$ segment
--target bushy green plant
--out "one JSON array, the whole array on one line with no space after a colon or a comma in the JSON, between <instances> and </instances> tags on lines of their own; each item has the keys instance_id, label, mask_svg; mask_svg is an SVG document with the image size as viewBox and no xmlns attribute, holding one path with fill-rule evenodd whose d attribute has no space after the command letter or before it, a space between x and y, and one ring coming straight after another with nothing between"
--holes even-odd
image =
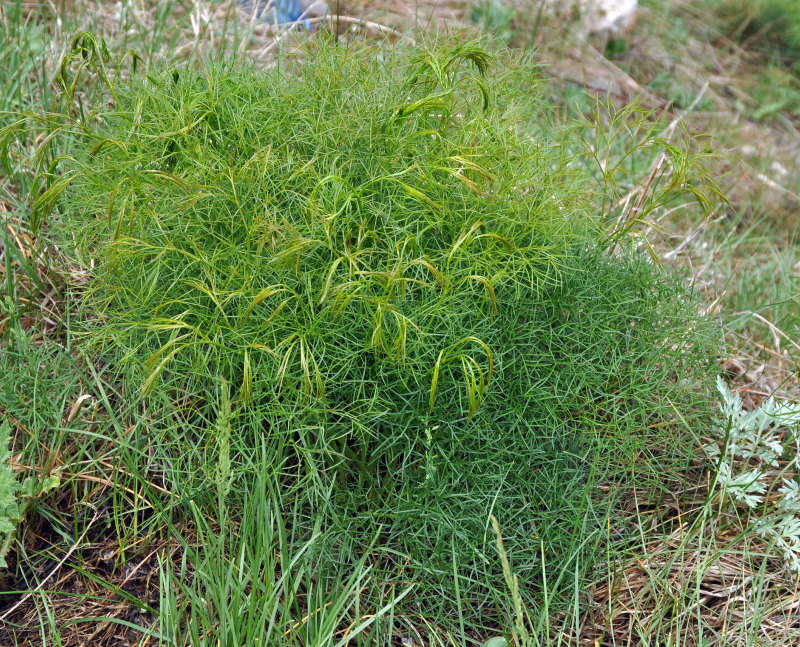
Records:
<instances>
[{"instance_id":1,"label":"bushy green plant","mask_svg":"<svg viewBox=\"0 0 800 647\"><path fill-rule=\"evenodd\" d=\"M298 542L319 525L327 531L315 547L339 563L352 565L351 548L376 538L377 566L416 583L415 604L430 614L458 609L478 629L502 575L487 522L492 512L500 518L509 555L529 597L554 595L590 569L614 500L595 497L597 478L622 479L634 462L646 473L649 455L683 439L668 434L676 406L692 416L691 383L707 366L708 328L696 316L691 294L639 256L612 257L587 211L586 178L576 171L537 98L534 65L506 54L499 66L478 42L449 42L393 51L318 41L301 64L287 63L268 72L233 62L157 70L117 83L99 62L91 69L110 84L113 108L75 109L69 65L90 66L104 51L85 38L61 72L68 106L62 116L36 116L72 133L79 143L70 156L51 159L42 149L37 222L47 217L93 280L82 299L88 347L119 370L119 380L141 387L148 409L169 411L147 430L161 439L146 469L164 472L176 490L210 504L242 496L253 448L267 442L283 487L304 505L291 530ZM193 460L217 450L215 468L204 473ZM217 403L219 383L231 392Z\"/></svg>"},{"instance_id":2,"label":"bushy green plant","mask_svg":"<svg viewBox=\"0 0 800 647\"><path fill-rule=\"evenodd\" d=\"M311 53L319 61L303 68L301 79L282 71L264 74L223 65L209 68L204 75L173 69L122 91L118 112L105 116L99 129L86 134L91 149L71 160L40 203L50 203L55 190L71 184L65 198L73 215L65 224L78 239L83 263L96 256L103 289L94 305L114 320L116 341L150 355L146 391L173 373L209 378L226 374L245 400L251 399L254 376L267 373L275 378L270 397L307 401L361 401L365 363L393 373L402 365L412 393L424 393L431 406L448 392L446 374L466 361L462 396L473 414L491 379L493 351L469 332L473 322L492 320L498 309L497 291L512 295L556 282L562 258L587 220L579 202L566 209L572 175L562 159L541 153L541 145L519 132L518 105L491 105L482 75L489 56L467 44L442 55L422 53L401 72L357 53L331 49Z\"/></svg>"}]
</instances>

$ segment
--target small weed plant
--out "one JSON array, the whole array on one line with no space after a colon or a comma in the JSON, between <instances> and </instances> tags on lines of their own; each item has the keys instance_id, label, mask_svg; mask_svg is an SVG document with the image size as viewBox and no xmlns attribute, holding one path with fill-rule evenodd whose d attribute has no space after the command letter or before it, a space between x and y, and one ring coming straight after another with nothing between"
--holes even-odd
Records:
<instances>
[{"instance_id":1,"label":"small weed plant","mask_svg":"<svg viewBox=\"0 0 800 647\"><path fill-rule=\"evenodd\" d=\"M630 242L637 248L645 248L657 265L660 261L649 237L665 231L659 221L673 212L690 213L694 210L707 220L726 200L707 164L715 156L710 135L688 133L680 127L677 119L665 127L651 113L634 102L617 109L611 102L598 102L587 108L583 128L576 129L577 142L581 151L579 158L597 183L599 198L597 202L598 220L604 229L603 243L615 250L624 241ZM702 98L702 93L695 96L695 104Z\"/></svg>"},{"instance_id":2,"label":"small weed plant","mask_svg":"<svg viewBox=\"0 0 800 647\"><path fill-rule=\"evenodd\" d=\"M6 556L11 538L15 530L19 515L19 507L17 503L17 493L19 486L10 464L11 452L9 448L11 427L6 421L0 424L0 562L0 568L7 568Z\"/></svg>"},{"instance_id":3,"label":"small weed plant","mask_svg":"<svg viewBox=\"0 0 800 647\"><path fill-rule=\"evenodd\" d=\"M779 549L791 571L800 572L800 488L797 475L800 451L800 403L778 403L771 397L754 411L744 411L741 397L729 388L722 378L717 378L717 387L721 397L720 410L722 416L717 425L719 440L705 445L705 451L717 464L714 485L722 499L749 510L752 516L752 530Z\"/></svg>"}]
</instances>

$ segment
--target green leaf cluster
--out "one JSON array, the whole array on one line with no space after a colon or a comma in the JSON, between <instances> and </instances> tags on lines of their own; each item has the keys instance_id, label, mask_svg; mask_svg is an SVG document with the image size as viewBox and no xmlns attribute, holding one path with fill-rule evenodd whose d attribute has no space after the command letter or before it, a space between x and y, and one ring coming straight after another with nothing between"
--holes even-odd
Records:
<instances>
[{"instance_id":1,"label":"green leaf cluster","mask_svg":"<svg viewBox=\"0 0 800 647\"><path fill-rule=\"evenodd\" d=\"M19 509L16 496L19 486L9 462L11 457L10 442L10 434L11 428L9 422L5 421L0 425L0 545L4 546L0 554L0 568L7 567L5 556L10 538L15 531L16 526L19 516Z\"/></svg>"}]
</instances>

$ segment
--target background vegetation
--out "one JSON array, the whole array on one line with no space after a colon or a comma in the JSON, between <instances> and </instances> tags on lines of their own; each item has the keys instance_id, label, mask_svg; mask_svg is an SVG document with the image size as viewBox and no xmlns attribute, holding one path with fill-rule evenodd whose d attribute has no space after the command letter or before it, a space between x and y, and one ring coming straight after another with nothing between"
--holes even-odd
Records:
<instances>
[{"instance_id":1,"label":"background vegetation","mask_svg":"<svg viewBox=\"0 0 800 647\"><path fill-rule=\"evenodd\" d=\"M796 632L789 553L794 510L788 497L780 520L736 495L738 469L746 476L750 458L725 444L731 394L714 390L718 371L738 382L745 406L756 408L767 393L791 397L798 349L797 233L792 216L795 169L751 151L747 176L734 156L713 153L757 123L769 135L793 122L789 104L765 109L757 79L722 112L717 86L687 87L682 68L643 68L637 35L668 47L739 48L710 28L702 5L644 5L636 31L602 60L610 79L604 101L589 98L567 56L545 68L536 63L568 48L569 31L518 6L505 5L503 41L542 45L534 57L466 37L426 38L418 14L406 37L391 16L359 16L355 3L311 33L270 35L227 3L123 4L118 14L76 23L77 7L49 9L17 3L2 12L3 161L3 298L0 408L13 434L10 462L21 485L7 517L22 523L10 534L3 627L12 644L255 644L517 644L726 644L787 643ZM778 421L781 449L758 479L770 493L795 474L794 408ZM762 195L723 191L736 172L769 189ZM749 64L793 75L784 61L753 56ZM638 86L639 102L628 103L613 93ZM697 134L692 124L714 125L717 139ZM720 423L711 403L720 396L728 403ZM462 16L495 30L468 6Z\"/></svg>"}]
</instances>

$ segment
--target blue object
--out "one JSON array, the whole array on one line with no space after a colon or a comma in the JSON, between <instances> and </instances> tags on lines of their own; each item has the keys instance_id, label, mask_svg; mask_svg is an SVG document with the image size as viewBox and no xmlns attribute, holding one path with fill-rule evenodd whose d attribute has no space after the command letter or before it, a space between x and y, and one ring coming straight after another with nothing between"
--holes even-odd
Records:
<instances>
[{"instance_id":1,"label":"blue object","mask_svg":"<svg viewBox=\"0 0 800 647\"><path fill-rule=\"evenodd\" d=\"M304 12L303 6L300 0L262 0L239 0L239 4L249 13L255 13L256 18L263 20L267 22L282 24L296 22L300 19Z\"/></svg>"}]
</instances>

